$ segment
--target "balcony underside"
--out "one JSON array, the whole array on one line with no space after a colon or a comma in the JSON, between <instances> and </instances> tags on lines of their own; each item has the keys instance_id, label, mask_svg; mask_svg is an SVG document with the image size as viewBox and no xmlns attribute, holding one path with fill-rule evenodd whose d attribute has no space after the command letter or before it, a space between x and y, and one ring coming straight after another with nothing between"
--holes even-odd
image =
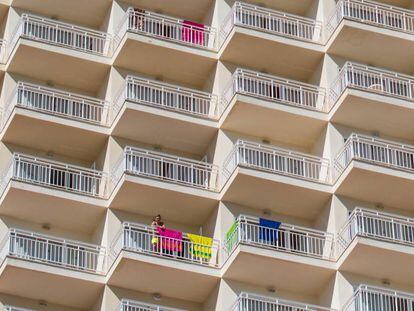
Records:
<instances>
[{"instance_id":1,"label":"balcony underside","mask_svg":"<svg viewBox=\"0 0 414 311\"><path fill-rule=\"evenodd\" d=\"M267 139L304 147L310 149L319 138L327 123L327 117L321 113L265 100L243 95L236 95L231 102L221 119L221 128L223 129L246 134L256 137L262 137Z\"/></svg>"},{"instance_id":2,"label":"balcony underside","mask_svg":"<svg viewBox=\"0 0 414 311\"><path fill-rule=\"evenodd\" d=\"M158 0L127 0L123 2L139 8L144 8L150 11L157 12L171 16L202 22L214 4L214 0L199 0L195 1L179 0L172 1Z\"/></svg>"},{"instance_id":3,"label":"balcony underside","mask_svg":"<svg viewBox=\"0 0 414 311\"><path fill-rule=\"evenodd\" d=\"M241 245L235 250L226 264L224 270L223 277L253 285L267 288L271 287L308 295L313 296L320 294L329 283L331 279L335 274L335 270L334 263L275 251L249 246ZM248 271L245 270L248 266Z\"/></svg>"},{"instance_id":4,"label":"balcony underside","mask_svg":"<svg viewBox=\"0 0 414 311\"><path fill-rule=\"evenodd\" d=\"M412 211L414 210L412 202L414 201L414 173L399 170L359 161L352 161L341 176L337 181L334 188L335 194L345 196L366 202L370 202Z\"/></svg>"},{"instance_id":5,"label":"balcony underside","mask_svg":"<svg viewBox=\"0 0 414 311\"><path fill-rule=\"evenodd\" d=\"M405 33L365 24L353 21L345 20L338 27L329 41L327 47L327 53L349 60L356 61L362 63L403 73L410 74L414 74L414 55L412 52L414 48L414 39L412 34Z\"/></svg>"},{"instance_id":6,"label":"balcony underside","mask_svg":"<svg viewBox=\"0 0 414 311\"><path fill-rule=\"evenodd\" d=\"M351 244L339 260L339 270L373 278L390 280L391 283L404 284L414 286L414 269L399 269L398 267L411 267L414 253L414 247L406 246L391 242L384 242L362 237L357 237Z\"/></svg>"},{"instance_id":7,"label":"balcony underside","mask_svg":"<svg viewBox=\"0 0 414 311\"><path fill-rule=\"evenodd\" d=\"M331 187L295 178L248 168L237 168L223 189L223 193L222 200L241 205L264 210L267 209L277 213L308 219L315 219L331 198L330 188Z\"/></svg>"},{"instance_id":8,"label":"balcony underside","mask_svg":"<svg viewBox=\"0 0 414 311\"><path fill-rule=\"evenodd\" d=\"M25 76L29 78L45 81L49 81L56 85L63 85L68 88L89 92L87 95L95 96L105 81L110 69L109 60L100 56L92 55L88 53L41 42L20 38L8 62L7 67L8 72Z\"/></svg>"},{"instance_id":9,"label":"balcony underside","mask_svg":"<svg viewBox=\"0 0 414 311\"><path fill-rule=\"evenodd\" d=\"M104 147L109 135L107 129L103 127L48 114L17 107L16 107L8 121L2 135L3 142L57 154L70 154L71 157L90 162L94 161Z\"/></svg>"},{"instance_id":10,"label":"balcony underside","mask_svg":"<svg viewBox=\"0 0 414 311\"><path fill-rule=\"evenodd\" d=\"M199 266L175 260L122 251L115 262L109 274L108 285L111 285L127 289L148 293L159 293L163 296L185 300L193 302L204 302L219 282L220 278L219 270L212 268Z\"/></svg>"},{"instance_id":11,"label":"balcony underside","mask_svg":"<svg viewBox=\"0 0 414 311\"><path fill-rule=\"evenodd\" d=\"M82 0L73 0L69 1L65 0L11 0L11 5L16 8L22 9L22 10L36 13L45 16L52 16L58 20L64 19L78 25L82 25L93 28L99 29L103 22L108 12L109 12L112 1L110 0L90 0L86 1Z\"/></svg>"},{"instance_id":12,"label":"balcony underside","mask_svg":"<svg viewBox=\"0 0 414 311\"><path fill-rule=\"evenodd\" d=\"M267 33L253 30L236 26L227 38L221 51L220 60L236 64L242 64L247 68L272 73L283 77L306 82L313 76L323 58L323 49L321 45L304 42Z\"/></svg>"},{"instance_id":13,"label":"balcony underside","mask_svg":"<svg viewBox=\"0 0 414 311\"><path fill-rule=\"evenodd\" d=\"M15 181L11 181L0 199L0 214L5 215L39 224L52 224L57 227L73 230L90 234L94 232L105 215L106 209L104 200L92 198L55 189Z\"/></svg>"},{"instance_id":14,"label":"balcony underside","mask_svg":"<svg viewBox=\"0 0 414 311\"><path fill-rule=\"evenodd\" d=\"M8 258L3 263L0 276L0 291L1 293L33 299L37 301L42 300L52 303L86 310L90 310L103 291L105 282L105 277L77 271L16 259Z\"/></svg>"},{"instance_id":15,"label":"balcony underside","mask_svg":"<svg viewBox=\"0 0 414 311\"><path fill-rule=\"evenodd\" d=\"M197 155L204 155L208 147L214 138L218 130L216 122L190 116L180 113L165 110L134 103L126 102L120 113L116 119L112 131L112 135L154 145L158 145L168 149L178 150Z\"/></svg>"},{"instance_id":16,"label":"balcony underside","mask_svg":"<svg viewBox=\"0 0 414 311\"><path fill-rule=\"evenodd\" d=\"M143 35L128 32L123 38L115 55L114 66L128 70L173 82L180 83L196 88L202 88L205 84L216 65L216 55L212 52L190 47L183 44L176 43L162 40Z\"/></svg>"},{"instance_id":17,"label":"balcony underside","mask_svg":"<svg viewBox=\"0 0 414 311\"><path fill-rule=\"evenodd\" d=\"M169 219L183 223L191 223L201 225L206 221L218 204L218 194L204 190L144 177L132 176L124 174L112 196L112 199L110 204L111 208L137 213L149 216L156 214L162 214L164 219Z\"/></svg>"},{"instance_id":18,"label":"balcony underside","mask_svg":"<svg viewBox=\"0 0 414 311\"><path fill-rule=\"evenodd\" d=\"M397 137L411 141L414 141L414 124L412 121L414 118L414 103L406 100L359 90L351 89L347 89L337 102L330 114L332 122L354 128L371 132L379 132L384 135L392 137Z\"/></svg>"}]
</instances>

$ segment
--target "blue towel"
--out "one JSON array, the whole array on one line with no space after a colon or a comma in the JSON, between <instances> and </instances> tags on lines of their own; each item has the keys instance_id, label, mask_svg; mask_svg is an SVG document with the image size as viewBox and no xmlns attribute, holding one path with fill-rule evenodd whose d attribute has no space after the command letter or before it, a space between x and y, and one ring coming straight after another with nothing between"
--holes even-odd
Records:
<instances>
[{"instance_id":1,"label":"blue towel","mask_svg":"<svg viewBox=\"0 0 414 311\"><path fill-rule=\"evenodd\" d=\"M259 230L260 239L263 241L269 242L273 243L277 241L278 237L278 233L277 229L279 229L281 222L274 221L260 218L259 221L260 229Z\"/></svg>"}]
</instances>

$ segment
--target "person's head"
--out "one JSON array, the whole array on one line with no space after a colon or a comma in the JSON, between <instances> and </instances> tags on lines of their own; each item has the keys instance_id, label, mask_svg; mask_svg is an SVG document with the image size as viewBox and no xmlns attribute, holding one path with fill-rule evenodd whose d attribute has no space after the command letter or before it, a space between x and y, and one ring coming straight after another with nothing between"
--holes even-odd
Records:
<instances>
[{"instance_id":1,"label":"person's head","mask_svg":"<svg viewBox=\"0 0 414 311\"><path fill-rule=\"evenodd\" d=\"M161 215L159 214L154 217L154 221L159 222L161 221Z\"/></svg>"}]
</instances>

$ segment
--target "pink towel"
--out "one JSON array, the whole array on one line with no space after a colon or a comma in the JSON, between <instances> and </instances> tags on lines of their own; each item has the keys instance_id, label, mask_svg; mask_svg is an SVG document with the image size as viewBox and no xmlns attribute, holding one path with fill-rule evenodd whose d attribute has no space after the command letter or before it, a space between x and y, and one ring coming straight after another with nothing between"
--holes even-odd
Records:
<instances>
[{"instance_id":1,"label":"pink towel","mask_svg":"<svg viewBox=\"0 0 414 311\"><path fill-rule=\"evenodd\" d=\"M182 251L182 232L169 229L163 229L159 227L158 226L157 231L161 238L160 239L159 243L162 249L168 250L171 251Z\"/></svg>"},{"instance_id":2,"label":"pink towel","mask_svg":"<svg viewBox=\"0 0 414 311\"><path fill-rule=\"evenodd\" d=\"M182 38L184 41L199 45L204 45L204 26L205 25L190 21L184 21L183 24L184 26L182 30Z\"/></svg>"}]
</instances>

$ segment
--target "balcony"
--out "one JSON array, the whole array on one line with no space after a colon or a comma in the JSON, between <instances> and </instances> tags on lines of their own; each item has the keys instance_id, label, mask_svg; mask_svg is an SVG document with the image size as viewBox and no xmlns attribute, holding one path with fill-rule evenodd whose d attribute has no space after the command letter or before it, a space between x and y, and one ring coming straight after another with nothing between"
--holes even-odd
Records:
<instances>
[{"instance_id":1,"label":"balcony","mask_svg":"<svg viewBox=\"0 0 414 311\"><path fill-rule=\"evenodd\" d=\"M223 169L223 176L227 181L222 191L223 195L222 200L248 206L252 206L262 209L268 209L279 213L303 218L305 215L311 219L315 218L331 197L331 177L329 160L268 145L239 140L224 162Z\"/></svg>"},{"instance_id":2,"label":"balcony","mask_svg":"<svg viewBox=\"0 0 414 311\"><path fill-rule=\"evenodd\" d=\"M211 245L193 243L189 238L187 233L182 233L182 239L162 237L151 227L143 225L130 223L124 223L122 228L115 238L111 248L111 257L114 261L110 273L109 284L119 287L144 292L162 292L165 296L198 302L203 302L212 291L219 281L220 277L219 264L219 257L220 243L214 239ZM167 280L179 280L185 284L185 288L172 286Z\"/></svg>"},{"instance_id":3,"label":"balcony","mask_svg":"<svg viewBox=\"0 0 414 311\"><path fill-rule=\"evenodd\" d=\"M414 197L411 190L414 185L414 147L394 142L376 138L369 137L357 134L352 134L348 139L334 161L334 173L337 179L334 188L336 194L345 196L367 202L374 202L389 206L397 206L398 208L412 210L412 201Z\"/></svg>"},{"instance_id":4,"label":"balcony","mask_svg":"<svg viewBox=\"0 0 414 311\"><path fill-rule=\"evenodd\" d=\"M282 76L297 80L306 81L312 76L323 57L323 49L321 38L322 25L318 21L282 12L272 10L236 1L230 12L222 24L220 32L221 48L220 59L231 63L240 64L259 70L265 69L271 72L276 72ZM276 50L279 57L274 57Z\"/></svg>"},{"instance_id":5,"label":"balcony","mask_svg":"<svg viewBox=\"0 0 414 311\"><path fill-rule=\"evenodd\" d=\"M175 81L195 87L201 87L205 84L206 78L213 70L216 62L215 50L217 45L216 38L216 30L208 26L167 16L136 8L129 7L116 30L117 50L114 63L115 66L146 74L152 76L163 76L170 80ZM136 57L136 55L146 55L146 57Z\"/></svg>"},{"instance_id":6,"label":"balcony","mask_svg":"<svg viewBox=\"0 0 414 311\"><path fill-rule=\"evenodd\" d=\"M414 42L413 38L414 30L414 12L410 10L366 0L339 0L337 4L336 8L328 20L327 26L328 44L328 53L347 59L351 59L363 63L369 63L375 66L382 67L401 72L410 73L414 72L414 56L409 51L414 48ZM395 46L400 47L395 50Z\"/></svg>"},{"instance_id":7,"label":"balcony","mask_svg":"<svg viewBox=\"0 0 414 311\"><path fill-rule=\"evenodd\" d=\"M63 154L70 149L71 156L88 161L92 161L98 157L106 142L109 132L106 128L109 123L109 103L105 101L78 94L70 93L59 90L24 82L18 82L10 97L5 103L4 112L2 116L3 133L1 138L4 142L50 152L52 145L54 153Z\"/></svg>"},{"instance_id":8,"label":"balcony","mask_svg":"<svg viewBox=\"0 0 414 311\"><path fill-rule=\"evenodd\" d=\"M272 140L285 142L310 148L320 136L327 123L327 110L325 98L325 90L315 86L287 79L239 68L234 72L230 84L223 94L222 98L224 113L220 120L221 128L258 137L266 137Z\"/></svg>"},{"instance_id":9,"label":"balcony","mask_svg":"<svg viewBox=\"0 0 414 311\"><path fill-rule=\"evenodd\" d=\"M248 293L242 292L239 296L237 301L231 310L232 311L243 311L252 310L256 311L277 310L284 310L307 311L331 311L333 310L319 306L307 304L271 297L264 296Z\"/></svg>"},{"instance_id":10,"label":"balcony","mask_svg":"<svg viewBox=\"0 0 414 311\"><path fill-rule=\"evenodd\" d=\"M112 38L106 33L26 13L21 15L11 39L9 40L8 65L8 71L17 74L46 81L52 81L57 84L93 92L98 92L102 85L110 68L110 57L112 53Z\"/></svg>"},{"instance_id":11,"label":"balcony","mask_svg":"<svg viewBox=\"0 0 414 311\"><path fill-rule=\"evenodd\" d=\"M146 215L151 216L155 207L166 218L197 224L202 224L218 204L218 193L219 188L218 179L218 167L208 163L138 148L126 146L112 173L112 180L115 185L115 190L112 195L111 207L133 212L138 209ZM197 207L192 209L191 215L187 215L189 206Z\"/></svg>"},{"instance_id":12,"label":"balcony","mask_svg":"<svg viewBox=\"0 0 414 311\"><path fill-rule=\"evenodd\" d=\"M80 308L89 308L94 304L103 288L105 283L104 275L106 267L105 256L105 250L99 246L61 239L18 229L10 229L3 241L1 253L3 261L0 276L0 289L2 293L34 299L44 299L51 303ZM48 288L46 295L44 288Z\"/></svg>"},{"instance_id":13,"label":"balcony","mask_svg":"<svg viewBox=\"0 0 414 311\"><path fill-rule=\"evenodd\" d=\"M260 226L259 219L255 217L240 215L234 224L226 234L227 239L224 248L227 252L228 261L225 265L224 277L246 283L264 286L272 286L298 292L306 292L314 295L319 290L323 289L335 271L334 262L334 238L332 234L326 232L283 223L276 229ZM249 267L249 274L245 273L245 267Z\"/></svg>"},{"instance_id":14,"label":"balcony","mask_svg":"<svg viewBox=\"0 0 414 311\"><path fill-rule=\"evenodd\" d=\"M0 205L2 214L38 223L53 223L57 226L83 232L92 233L105 214L105 203L104 199L108 193L107 177L103 172L31 156L15 153L0 178ZM74 219L73 214L79 216Z\"/></svg>"},{"instance_id":15,"label":"balcony","mask_svg":"<svg viewBox=\"0 0 414 311\"><path fill-rule=\"evenodd\" d=\"M365 285L360 285L343 309L345 311L360 311L381 310L385 311L398 310L412 310L414 307L414 295L412 294L398 291L382 288Z\"/></svg>"},{"instance_id":16,"label":"balcony","mask_svg":"<svg viewBox=\"0 0 414 311\"><path fill-rule=\"evenodd\" d=\"M368 131L378 131L380 128L382 133L394 137L398 137L409 140L412 140L414 129L412 121L411 121L414 116L414 77L373 67L347 62L343 67L334 83L333 83L329 92L329 100L331 109L330 118L332 122L350 127Z\"/></svg>"},{"instance_id":17,"label":"balcony","mask_svg":"<svg viewBox=\"0 0 414 311\"><path fill-rule=\"evenodd\" d=\"M80 0L74 0L70 1L62 0L44 0L40 2L29 0L7 0L10 4L12 6L21 10L31 12L35 12L44 16L53 16L57 19L64 18L74 23L97 29L101 27L104 20L107 14L110 10L111 0L90 0L87 2ZM81 6L82 10L78 10Z\"/></svg>"},{"instance_id":18,"label":"balcony","mask_svg":"<svg viewBox=\"0 0 414 311\"><path fill-rule=\"evenodd\" d=\"M396 266L403 267L411 264L413 253L414 255L414 219L409 218L387 213L358 208L352 212L347 221L338 235L338 249L340 257L340 269L361 275L365 275L385 279L391 279L395 282L409 284L414 278L414 274L410 271L397 271ZM393 261L392 267L388 264ZM375 258L375 261L370 259Z\"/></svg>"},{"instance_id":19,"label":"balcony","mask_svg":"<svg viewBox=\"0 0 414 311\"><path fill-rule=\"evenodd\" d=\"M166 307L157 305L140 302L126 299L122 299L120 306L118 311L184 311L184 310L173 308Z\"/></svg>"},{"instance_id":20,"label":"balcony","mask_svg":"<svg viewBox=\"0 0 414 311\"><path fill-rule=\"evenodd\" d=\"M114 122L112 135L150 144L154 144L177 150L203 155L218 131L217 120L219 112L218 99L215 95L208 93L143 78L131 76L127 76L113 107Z\"/></svg>"}]
</instances>

